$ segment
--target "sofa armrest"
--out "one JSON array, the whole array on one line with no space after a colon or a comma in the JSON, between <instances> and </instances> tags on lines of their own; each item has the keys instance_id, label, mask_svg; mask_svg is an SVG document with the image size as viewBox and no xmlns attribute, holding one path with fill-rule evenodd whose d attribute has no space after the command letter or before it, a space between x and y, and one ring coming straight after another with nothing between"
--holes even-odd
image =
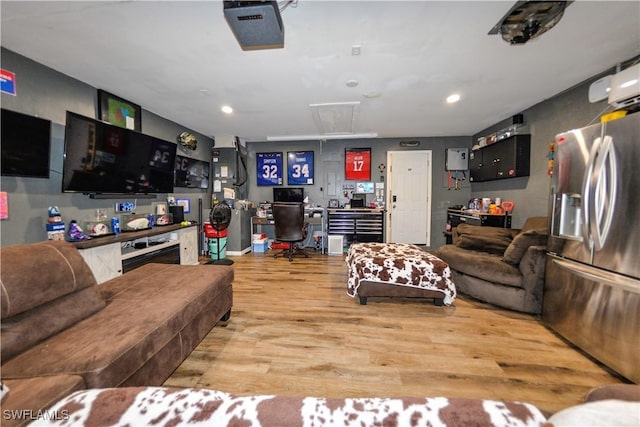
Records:
<instances>
[{"instance_id":1,"label":"sofa armrest","mask_svg":"<svg viewBox=\"0 0 640 427\"><path fill-rule=\"evenodd\" d=\"M546 246L530 246L525 252L518 266L519 269L523 276L534 274L539 274L540 272L539 268L542 268L542 275L544 275L544 269L546 253Z\"/></svg>"},{"instance_id":2,"label":"sofa armrest","mask_svg":"<svg viewBox=\"0 0 640 427\"><path fill-rule=\"evenodd\" d=\"M614 399L619 400L640 402L640 385L636 384L611 384L597 387L590 390L585 397L585 402L591 402L601 400Z\"/></svg>"},{"instance_id":3,"label":"sofa armrest","mask_svg":"<svg viewBox=\"0 0 640 427\"><path fill-rule=\"evenodd\" d=\"M546 246L530 246L526 251L521 260L518 267L522 275L522 286L525 291L527 301L537 308L535 313L541 313L544 281L546 250Z\"/></svg>"}]
</instances>

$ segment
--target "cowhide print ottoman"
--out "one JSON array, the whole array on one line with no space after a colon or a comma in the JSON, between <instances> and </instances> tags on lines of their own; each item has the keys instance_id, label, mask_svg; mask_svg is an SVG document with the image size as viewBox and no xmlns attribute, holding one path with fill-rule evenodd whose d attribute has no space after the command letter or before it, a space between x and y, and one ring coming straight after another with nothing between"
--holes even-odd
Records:
<instances>
[{"instance_id":1,"label":"cowhide print ottoman","mask_svg":"<svg viewBox=\"0 0 640 427\"><path fill-rule=\"evenodd\" d=\"M386 426L390 427L409 426L487 427L491 426L506 427L540 427L545 421L544 415L533 405L526 403L457 398L345 398L293 397L266 395L238 396L219 391L203 389L180 389L156 387L95 389L77 392L60 401L47 411L47 416L35 421L33 425L41 427L52 426L87 427L110 426L134 427L141 426L176 427L185 426L222 427L227 426L250 427L355 426Z\"/></svg>"},{"instance_id":2,"label":"cowhide print ottoman","mask_svg":"<svg viewBox=\"0 0 640 427\"><path fill-rule=\"evenodd\" d=\"M439 306L452 304L456 296L456 291L448 264L433 254L422 249L416 245L400 243L354 243L350 247L345 260L348 267L348 295L352 297L359 296L360 304L365 305L368 297L412 297L433 298L435 305Z\"/></svg>"}]
</instances>

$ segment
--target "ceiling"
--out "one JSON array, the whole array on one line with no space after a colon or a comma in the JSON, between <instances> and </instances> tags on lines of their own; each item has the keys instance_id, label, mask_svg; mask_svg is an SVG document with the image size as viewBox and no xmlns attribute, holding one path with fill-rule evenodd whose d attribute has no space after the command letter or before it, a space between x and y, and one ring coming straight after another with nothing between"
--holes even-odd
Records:
<instances>
[{"instance_id":1,"label":"ceiling","mask_svg":"<svg viewBox=\"0 0 640 427\"><path fill-rule=\"evenodd\" d=\"M380 137L450 136L472 135L640 53L640 1L576 1L569 6L560 22L541 37L522 45L510 45L499 36L487 34L515 3L510 1L325 1L301 0L282 11L285 34L285 48L243 52L224 19L222 1L197 1L41 2L1 1L2 46L77 79L141 105L145 109L208 136L236 135L247 140L264 140L268 137L308 135L345 130L318 128L310 104L341 103L356 111L348 130L355 133L375 132ZM444 100L452 93L460 93L461 101L449 105ZM221 105L233 106L233 115L221 113ZM328 112L329 116L341 121L343 110ZM360 46L360 55L352 55L352 46ZM354 88L346 84L353 79L358 83Z\"/></svg>"}]
</instances>

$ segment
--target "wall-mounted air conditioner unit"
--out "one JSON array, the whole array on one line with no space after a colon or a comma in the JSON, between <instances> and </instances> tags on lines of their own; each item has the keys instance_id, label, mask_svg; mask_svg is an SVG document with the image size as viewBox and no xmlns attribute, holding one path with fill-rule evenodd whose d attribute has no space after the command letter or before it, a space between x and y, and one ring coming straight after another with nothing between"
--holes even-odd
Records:
<instances>
[{"instance_id":1,"label":"wall-mounted air conditioner unit","mask_svg":"<svg viewBox=\"0 0 640 427\"><path fill-rule=\"evenodd\" d=\"M617 108L625 108L640 103L640 62L623 70L614 75L611 79L611 83L608 101L609 104Z\"/></svg>"}]
</instances>

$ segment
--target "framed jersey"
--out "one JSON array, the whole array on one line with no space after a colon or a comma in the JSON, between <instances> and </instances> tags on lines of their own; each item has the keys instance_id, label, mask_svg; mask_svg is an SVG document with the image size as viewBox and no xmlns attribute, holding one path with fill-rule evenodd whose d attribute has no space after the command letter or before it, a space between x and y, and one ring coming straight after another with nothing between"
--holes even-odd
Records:
<instances>
[{"instance_id":1,"label":"framed jersey","mask_svg":"<svg viewBox=\"0 0 640 427\"><path fill-rule=\"evenodd\" d=\"M288 181L288 185L314 185L314 151L300 151L298 152L287 152Z\"/></svg>"},{"instance_id":2,"label":"framed jersey","mask_svg":"<svg viewBox=\"0 0 640 427\"><path fill-rule=\"evenodd\" d=\"M283 152L271 152L269 153L256 153L257 165L257 185L262 186L274 186L283 184Z\"/></svg>"},{"instance_id":3,"label":"framed jersey","mask_svg":"<svg viewBox=\"0 0 640 427\"><path fill-rule=\"evenodd\" d=\"M369 181L371 178L371 148L345 148L345 180L352 180Z\"/></svg>"}]
</instances>

